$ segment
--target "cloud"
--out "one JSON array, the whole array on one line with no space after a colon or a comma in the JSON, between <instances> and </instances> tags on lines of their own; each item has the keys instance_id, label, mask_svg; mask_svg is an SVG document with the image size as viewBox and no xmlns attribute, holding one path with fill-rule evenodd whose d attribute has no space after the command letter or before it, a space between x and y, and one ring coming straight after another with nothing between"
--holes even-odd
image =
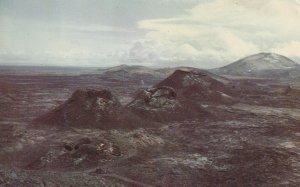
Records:
<instances>
[{"instance_id":1,"label":"cloud","mask_svg":"<svg viewBox=\"0 0 300 187\"><path fill-rule=\"evenodd\" d=\"M0 63L5 62L12 63L14 59L23 63L28 59L26 63L44 61L51 65L59 65L63 62L74 65L94 64L94 66L113 65L120 63L167 66L184 65L206 68L222 66L245 56L260 52L276 52L300 60L299 46L300 40L300 5L299 0L185 0L135 0L131 3L121 0L104 0L100 1L94 0L89 1L77 0L70 2L66 0L57 1L49 0L29 0L25 2L14 0L0 0L0 25L1 29L0 42Z\"/></svg>"},{"instance_id":2,"label":"cloud","mask_svg":"<svg viewBox=\"0 0 300 187\"><path fill-rule=\"evenodd\" d=\"M281 45L277 47L272 49L271 51L275 53L280 53L280 54L288 56L293 57L299 58L300 56L300 41L290 41L292 42L281 44Z\"/></svg>"},{"instance_id":3,"label":"cloud","mask_svg":"<svg viewBox=\"0 0 300 187\"><path fill-rule=\"evenodd\" d=\"M56 25L57 28L60 28L65 29L72 32L88 32L92 33L115 32L135 32L132 30L120 27L106 25L102 25L98 24L99 25L91 24L89 25L82 26L74 25Z\"/></svg>"},{"instance_id":4,"label":"cloud","mask_svg":"<svg viewBox=\"0 0 300 187\"><path fill-rule=\"evenodd\" d=\"M177 16L170 18L143 20L137 23L139 28L148 32L142 40L152 41L140 44L147 46L140 46L143 50L143 60L147 60L145 53L158 54L155 60L169 63L179 61L183 62L190 61L197 62L199 67L209 68L210 67L224 65L247 55L263 51L268 52L275 52L282 53L289 56L300 56L299 50L300 36L300 24L299 20L300 14L300 4L295 0L266 0L262 1L236 0L215 0L199 4L191 9L187 10L186 14Z\"/></svg>"},{"instance_id":5,"label":"cloud","mask_svg":"<svg viewBox=\"0 0 300 187\"><path fill-rule=\"evenodd\" d=\"M103 65L103 61L107 59L112 51L123 50L127 50L130 45L126 43L137 34L133 30L120 27L98 24L90 24L82 25L62 23L48 23L36 21L31 21L16 19L9 17L2 16L0 18L1 32L0 41L1 45L0 52L0 63L4 64L13 63L13 58L15 58L16 63L19 62L18 56L22 57L26 56L26 60L21 61L24 64L37 64L33 61L40 61L47 62L48 65L61 65L62 62L73 61L67 63L74 65L85 65L91 58L95 62L94 66ZM10 56L10 61L7 60L6 56Z\"/></svg>"}]
</instances>

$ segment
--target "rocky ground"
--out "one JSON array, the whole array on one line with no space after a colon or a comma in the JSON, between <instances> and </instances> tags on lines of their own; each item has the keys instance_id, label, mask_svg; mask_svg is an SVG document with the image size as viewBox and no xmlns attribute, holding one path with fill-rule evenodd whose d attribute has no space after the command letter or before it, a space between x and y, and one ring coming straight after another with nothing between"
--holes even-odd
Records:
<instances>
[{"instance_id":1,"label":"rocky ground","mask_svg":"<svg viewBox=\"0 0 300 187\"><path fill-rule=\"evenodd\" d=\"M184 73L183 79L176 79L175 83L185 83L178 85L170 85L170 80L160 83L151 79L148 85L141 85L140 82L129 79L120 81L99 76L64 76L60 75L46 76L1 76L0 104L0 186L231 186L300 186L300 103L298 90L285 86L278 86L268 81L246 80L236 80L225 86L208 78L203 79L197 74ZM132 115L130 119L136 119L135 125L128 128L124 125L127 118L115 120L110 128L98 128L94 126L73 125L72 121L67 126L50 124L46 125L32 125L32 120L62 106L67 110L72 110L76 103L83 104L76 100L74 105L65 105L76 89L91 88L97 90L109 89L120 101L119 112ZM194 95L190 98L191 87L202 91L209 90L209 94ZM92 98L83 101L96 102L98 97L103 98L103 95L92 94ZM89 111L100 114L104 113L92 107ZM190 116L182 111L190 111ZM142 91L140 87L148 87ZM212 97L218 98L217 103ZM218 85L212 87L208 84ZM88 112L83 116L89 116Z\"/></svg>"}]
</instances>

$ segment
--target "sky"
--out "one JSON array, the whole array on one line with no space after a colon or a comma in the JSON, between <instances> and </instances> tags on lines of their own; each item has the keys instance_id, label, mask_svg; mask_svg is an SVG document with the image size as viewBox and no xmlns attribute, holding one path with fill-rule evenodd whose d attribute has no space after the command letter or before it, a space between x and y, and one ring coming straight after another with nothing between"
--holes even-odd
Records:
<instances>
[{"instance_id":1,"label":"sky","mask_svg":"<svg viewBox=\"0 0 300 187\"><path fill-rule=\"evenodd\" d=\"M211 68L223 66L246 56L262 52L269 52L282 54L300 63L300 0L164 0L41 0L0 0L0 65L28 65L73 66L107 67L122 64L156 66L192 66L202 68Z\"/></svg>"}]
</instances>

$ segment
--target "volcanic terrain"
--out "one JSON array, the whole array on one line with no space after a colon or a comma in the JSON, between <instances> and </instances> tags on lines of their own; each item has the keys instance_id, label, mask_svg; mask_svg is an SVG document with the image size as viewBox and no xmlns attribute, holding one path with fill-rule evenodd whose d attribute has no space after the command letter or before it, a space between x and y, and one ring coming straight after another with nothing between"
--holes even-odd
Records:
<instances>
[{"instance_id":1,"label":"volcanic terrain","mask_svg":"<svg viewBox=\"0 0 300 187\"><path fill-rule=\"evenodd\" d=\"M70 70L64 73L54 74L46 69L41 73L27 71L19 74L13 68L0 74L0 186L157 186L300 186L300 92L297 79L273 78L261 76L261 71L297 71L298 65L282 56L263 53L238 61L231 65L211 72L194 68L157 69L138 66L131 68L127 66L98 70Z\"/></svg>"}]
</instances>

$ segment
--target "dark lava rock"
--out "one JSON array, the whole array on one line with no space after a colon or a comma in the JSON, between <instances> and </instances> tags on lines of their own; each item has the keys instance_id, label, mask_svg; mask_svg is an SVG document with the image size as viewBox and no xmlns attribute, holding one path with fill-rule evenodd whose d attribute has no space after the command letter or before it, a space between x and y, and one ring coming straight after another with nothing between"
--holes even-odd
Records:
<instances>
[{"instance_id":1,"label":"dark lava rock","mask_svg":"<svg viewBox=\"0 0 300 187\"><path fill-rule=\"evenodd\" d=\"M65 143L64 148L68 151L78 150L82 145L90 144L93 142L88 138L83 138L79 139L77 142L73 142L70 144L66 144Z\"/></svg>"},{"instance_id":2,"label":"dark lava rock","mask_svg":"<svg viewBox=\"0 0 300 187\"><path fill-rule=\"evenodd\" d=\"M122 156L122 151L118 143L112 141L104 138L79 138L71 140L62 142L62 146L56 145L58 146L47 147L47 145L41 144L34 147L28 147L26 151L26 157L19 159L23 161L24 165L20 166L26 169L36 170L37 169L46 169L64 170L69 169L90 168L94 168L100 162L105 162L109 160L115 160Z\"/></svg>"},{"instance_id":3,"label":"dark lava rock","mask_svg":"<svg viewBox=\"0 0 300 187\"><path fill-rule=\"evenodd\" d=\"M133 102L128 105L131 106L138 106L145 107L150 110L162 110L160 111L166 110L173 109L180 106L176 98L176 93L174 89L169 87L160 87L158 88L152 88L144 90L142 90L138 93L136 98Z\"/></svg>"},{"instance_id":4,"label":"dark lava rock","mask_svg":"<svg viewBox=\"0 0 300 187\"><path fill-rule=\"evenodd\" d=\"M234 91L230 87L219 81L210 76L210 73L206 73L205 71L200 72L177 70L174 73L164 80L159 83L154 87L169 87L173 88L181 99L190 100L196 100L202 103L229 103L233 101Z\"/></svg>"},{"instance_id":5,"label":"dark lava rock","mask_svg":"<svg viewBox=\"0 0 300 187\"><path fill-rule=\"evenodd\" d=\"M64 147L67 151L72 151L73 149L73 147L71 145L65 144Z\"/></svg>"},{"instance_id":6,"label":"dark lava rock","mask_svg":"<svg viewBox=\"0 0 300 187\"><path fill-rule=\"evenodd\" d=\"M93 127L103 129L111 128L117 124L118 115L121 113L122 107L118 100L110 91L106 90L101 90L99 91L95 90L88 89L84 90L79 90L75 91L69 99L65 103L46 114L36 119L34 123L49 125L60 126L86 127Z\"/></svg>"},{"instance_id":7,"label":"dark lava rock","mask_svg":"<svg viewBox=\"0 0 300 187\"><path fill-rule=\"evenodd\" d=\"M186 119L190 117L200 117L204 115L208 115L201 106L197 106L187 101L185 102L177 98L177 93L173 88L165 86L160 87L151 88L140 91L135 98L127 107L134 113L143 118L147 119L151 119L155 121L173 121Z\"/></svg>"}]
</instances>

